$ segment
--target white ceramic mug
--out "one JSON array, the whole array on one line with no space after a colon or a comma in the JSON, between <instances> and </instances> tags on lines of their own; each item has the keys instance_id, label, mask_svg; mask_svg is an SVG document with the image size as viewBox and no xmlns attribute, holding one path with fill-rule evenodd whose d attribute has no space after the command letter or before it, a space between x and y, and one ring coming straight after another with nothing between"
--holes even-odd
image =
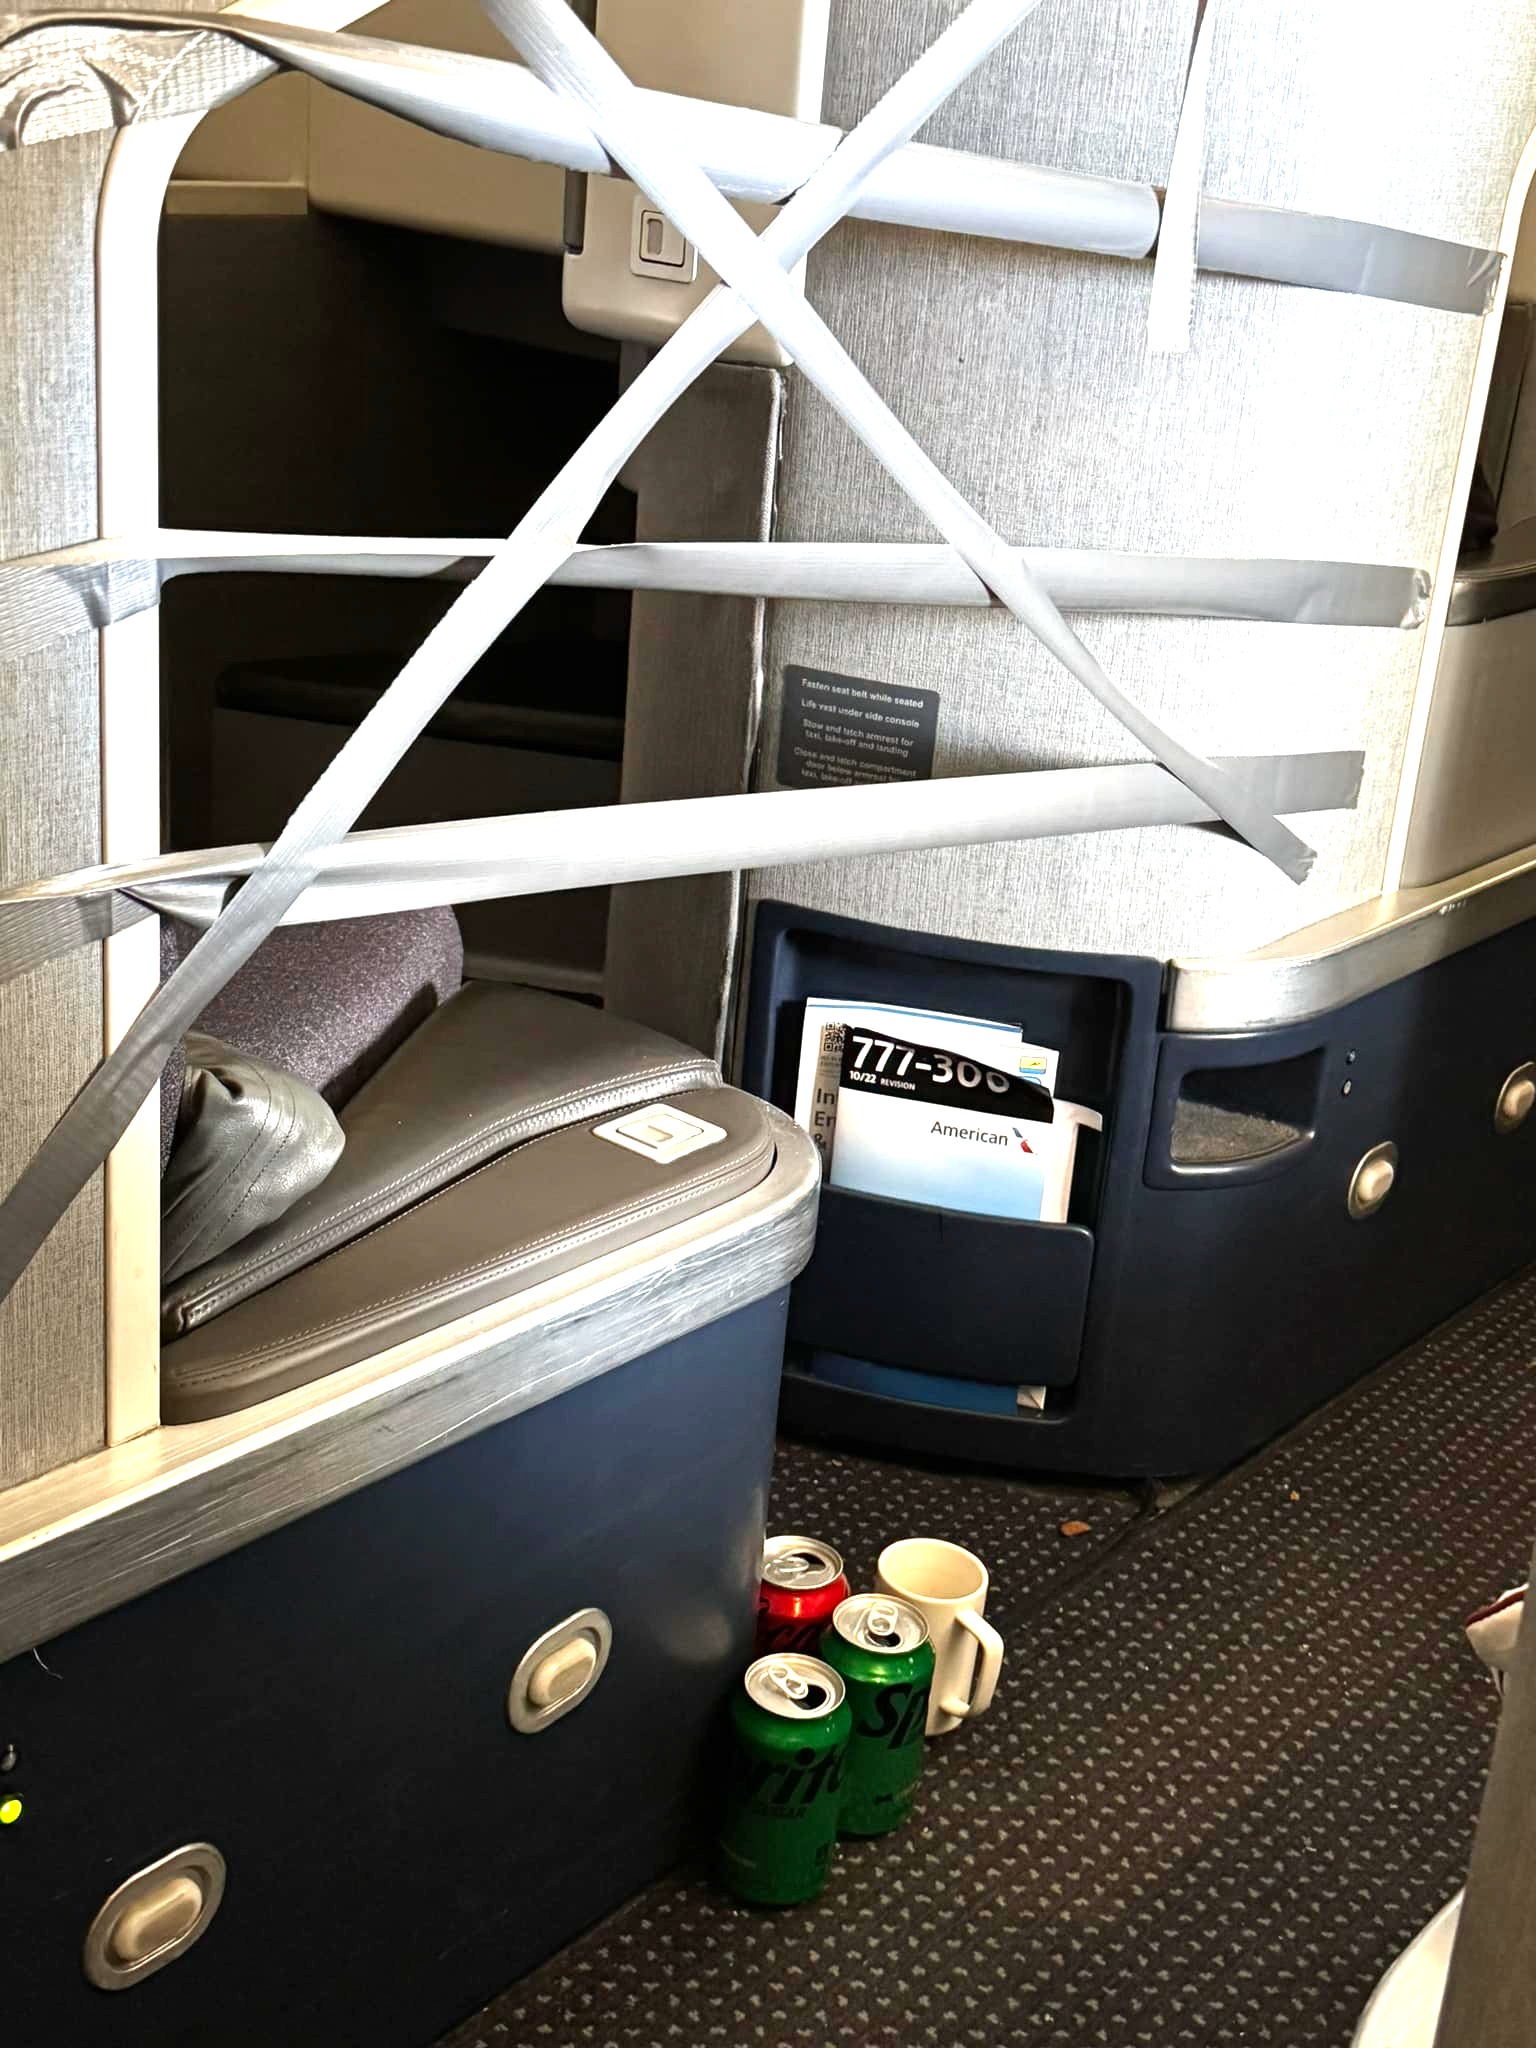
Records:
<instances>
[{"instance_id":1,"label":"white ceramic mug","mask_svg":"<svg viewBox=\"0 0 1536 2048\"><path fill-rule=\"evenodd\" d=\"M935 1654L935 1671L926 1724L928 1736L951 1732L965 1720L984 1712L991 1702L1002 1666L1004 1647L998 1632L982 1617L990 1579L982 1561L958 1545L937 1539L914 1536L888 1545L879 1556L876 1579L878 1588L908 1601L921 1612L929 1627Z\"/></svg>"}]
</instances>

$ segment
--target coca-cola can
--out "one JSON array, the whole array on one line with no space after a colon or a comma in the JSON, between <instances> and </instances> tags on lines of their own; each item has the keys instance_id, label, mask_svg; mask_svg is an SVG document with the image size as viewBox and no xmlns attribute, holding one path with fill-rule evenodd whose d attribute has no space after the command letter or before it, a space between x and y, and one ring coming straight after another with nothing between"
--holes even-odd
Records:
<instances>
[{"instance_id":1,"label":"coca-cola can","mask_svg":"<svg viewBox=\"0 0 1536 2048\"><path fill-rule=\"evenodd\" d=\"M755 1658L792 1651L815 1656L824 1631L836 1609L850 1593L840 1554L825 1542L798 1535L772 1536L765 1542L758 1600Z\"/></svg>"}]
</instances>

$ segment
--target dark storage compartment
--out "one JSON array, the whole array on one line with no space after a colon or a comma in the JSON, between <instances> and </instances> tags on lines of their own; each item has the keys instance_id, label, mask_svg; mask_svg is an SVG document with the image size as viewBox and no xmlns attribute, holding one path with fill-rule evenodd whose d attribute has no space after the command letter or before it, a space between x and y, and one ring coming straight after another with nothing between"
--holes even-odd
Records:
<instances>
[{"instance_id":1,"label":"dark storage compartment","mask_svg":"<svg viewBox=\"0 0 1536 2048\"><path fill-rule=\"evenodd\" d=\"M803 1005L807 997L828 996L924 1008L1021 1024L1027 1040L1061 1049L1056 1093L1104 1113L1107 1135L1118 1063L1132 1011L1153 1023L1162 971L1150 961L1107 955L1048 953L891 932L849 919L764 902L758 905L754 923L751 990L743 1070L746 1086L792 1111Z\"/></svg>"},{"instance_id":2,"label":"dark storage compartment","mask_svg":"<svg viewBox=\"0 0 1536 2048\"><path fill-rule=\"evenodd\" d=\"M483 292L465 290L460 248L449 238L312 211L293 215L167 215L160 235L162 513L168 527L349 536L446 536L494 539L509 533L619 390L618 345L580 339L560 318L560 259L508 248L494 251L497 308L508 318L492 321ZM161 608L165 844L173 850L272 838L455 598L471 566L441 574L231 573L174 577ZM630 619L628 592L547 587L537 591L422 732L363 812L364 829L612 803L619 799ZM609 891L593 888L467 905L461 919L472 976L602 995ZM584 541L611 543L635 538L636 499L615 484L585 527Z\"/></svg>"},{"instance_id":3,"label":"dark storage compartment","mask_svg":"<svg viewBox=\"0 0 1536 2048\"><path fill-rule=\"evenodd\" d=\"M1315 1023L1290 1030L1166 1039L1162 1046L1146 1163L1146 1184L1156 1187L1199 1187L1270 1178L1298 1165L1315 1138L1328 1054Z\"/></svg>"},{"instance_id":4,"label":"dark storage compartment","mask_svg":"<svg viewBox=\"0 0 1536 2048\"><path fill-rule=\"evenodd\" d=\"M1039 953L896 933L815 912L763 903L756 914L742 1084L792 1113L806 999L819 996L910 1006L1021 1025L1027 1041L1060 1049L1056 1095L1103 1115L1104 1133L1080 1132L1067 1222L1046 1222L968 1213L824 1186L816 1252L791 1294L791 1360L817 1353L975 1385L977 1403L996 1414L1000 1387L1069 1390L1077 1378L1099 1230L1115 1213L1124 1187L1139 1175L1160 979L1156 963L1116 957ZM1128 1044L1142 1048L1133 1071L1125 1067ZM962 1406L973 1397L957 1385L954 1399Z\"/></svg>"},{"instance_id":5,"label":"dark storage compartment","mask_svg":"<svg viewBox=\"0 0 1536 2048\"><path fill-rule=\"evenodd\" d=\"M1006 1384L1065 1385L1076 1375L1093 1255L1093 1235L1083 1227L969 1214L823 1187L816 1254L792 1293L791 1341L885 1364Z\"/></svg>"},{"instance_id":6,"label":"dark storage compartment","mask_svg":"<svg viewBox=\"0 0 1536 2048\"><path fill-rule=\"evenodd\" d=\"M805 998L832 995L1023 1023L1026 1039L1061 1048L1059 1094L1103 1113L1103 1137L1082 1143L1067 1225L1017 1224L825 1189L817 1255L795 1286L781 1415L808 1434L1032 1469L1167 1476L1213 1469L1246 1453L1536 1254L1536 1114L1512 1128L1494 1114L1508 1080L1536 1056L1536 919L1522 923L1393 983L1295 1024L1242 1031L1174 1034L1163 1029L1159 962L984 946L766 904L757 911L742 1070L748 1085L790 1107ZM1357 1214L1349 1196L1361 1163L1390 1143L1397 1174L1377 1212Z\"/></svg>"}]
</instances>

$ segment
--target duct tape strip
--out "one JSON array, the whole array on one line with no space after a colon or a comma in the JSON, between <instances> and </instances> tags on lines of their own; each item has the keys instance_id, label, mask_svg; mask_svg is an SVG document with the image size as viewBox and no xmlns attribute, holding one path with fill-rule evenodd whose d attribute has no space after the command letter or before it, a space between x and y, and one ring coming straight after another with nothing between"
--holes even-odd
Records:
<instances>
[{"instance_id":1,"label":"duct tape strip","mask_svg":"<svg viewBox=\"0 0 1536 2048\"><path fill-rule=\"evenodd\" d=\"M1487 311L1504 258L1495 250L1368 223L1286 211L1207 195L1200 204L1198 261L1202 269L1287 284L1401 302L1479 317Z\"/></svg>"},{"instance_id":2,"label":"duct tape strip","mask_svg":"<svg viewBox=\"0 0 1536 2048\"><path fill-rule=\"evenodd\" d=\"M86 944L102 941L142 920L151 910L116 888L69 890L74 878L65 877L51 887L64 887L69 893L45 895L35 890L0 892L0 982L10 980Z\"/></svg>"},{"instance_id":3,"label":"duct tape strip","mask_svg":"<svg viewBox=\"0 0 1536 2048\"><path fill-rule=\"evenodd\" d=\"M137 119L204 111L232 99L271 73L273 63L226 32L210 34L208 28L224 28L218 16L163 13L153 17L156 33L135 33L121 16L41 10L26 14L0 14L0 152L65 136L122 127Z\"/></svg>"},{"instance_id":4,"label":"duct tape strip","mask_svg":"<svg viewBox=\"0 0 1536 2048\"><path fill-rule=\"evenodd\" d=\"M576 99L606 144L636 182L746 303L885 468L992 591L1100 704L1244 838L1297 883L1305 879L1315 856L1310 848L1229 777L1158 723L1110 679L1029 572L920 448L777 263L699 168L652 126L622 70L560 0L483 0L487 11L540 77Z\"/></svg>"},{"instance_id":5,"label":"duct tape strip","mask_svg":"<svg viewBox=\"0 0 1536 2048\"><path fill-rule=\"evenodd\" d=\"M868 854L1153 826L1211 823L1215 813L1155 763L1130 764L945 778L932 782L683 799L354 833L319 856L314 884L285 911L283 923L312 922L594 886ZM157 857L142 864L76 872L0 893L0 982L145 915L147 905L198 926L210 926L229 899L232 885L259 869L267 849L250 845ZM1285 814L1350 808L1358 801L1364 755L1340 752L1227 760L1224 767L1268 806Z\"/></svg>"},{"instance_id":6,"label":"duct tape strip","mask_svg":"<svg viewBox=\"0 0 1536 2048\"><path fill-rule=\"evenodd\" d=\"M147 102L141 91L124 100L121 115L100 88L103 74L163 75L169 67L157 47L173 37L179 49L190 43L189 24L253 58L278 63L444 137L580 172L616 175L616 167L581 115L519 64L392 41L204 11L58 9L31 15L0 15L0 148L45 140L133 117ZM1134 258L1145 257L1157 236L1158 202L1148 186L907 142L876 168L848 211L865 218ZM800 188L844 137L836 127L664 93L643 94L655 119L680 137L730 197L779 204ZM26 51L48 39L53 91L6 126L7 78L19 89L28 74ZM177 104L156 96L153 112L175 112L194 89L203 53L194 52L176 73Z\"/></svg>"},{"instance_id":7,"label":"duct tape strip","mask_svg":"<svg viewBox=\"0 0 1536 2048\"><path fill-rule=\"evenodd\" d=\"M1150 353L1181 354L1189 349L1198 248L1200 203L1205 171L1207 109L1216 0L1201 0L1163 203L1148 316L1147 342Z\"/></svg>"},{"instance_id":8,"label":"duct tape strip","mask_svg":"<svg viewBox=\"0 0 1536 2048\"><path fill-rule=\"evenodd\" d=\"M67 9L1 16L0 55L0 149L220 103L266 74L266 62L279 63L443 136L576 171L611 175L616 167L585 121L521 66L391 41L217 14ZM1159 203L1152 186L1016 163L910 142L879 166L848 211L855 217L1132 259L1146 257L1159 237ZM1481 315L1499 271L1500 252L1369 223L1309 215L1207 196L1200 206L1199 267L1216 271ZM841 138L836 128L667 94L642 92L644 103L730 197L778 203L799 187ZM229 77L204 47L191 48L190 23L203 32L203 44L249 53L245 73ZM155 46L175 38L175 59Z\"/></svg>"},{"instance_id":9,"label":"duct tape strip","mask_svg":"<svg viewBox=\"0 0 1536 2048\"><path fill-rule=\"evenodd\" d=\"M1012 551L1062 611L1412 629L1423 625L1432 588L1428 571L1408 566L1278 559L1207 558L1032 547ZM552 580L568 584L844 602L958 606L993 605L997 600L953 549L935 545L888 543L646 543L580 549Z\"/></svg>"},{"instance_id":10,"label":"duct tape strip","mask_svg":"<svg viewBox=\"0 0 1536 2048\"><path fill-rule=\"evenodd\" d=\"M50 554L19 558L0 564L0 660L24 655L77 633L104 628L159 603L162 564L145 554L121 550L110 543L89 543Z\"/></svg>"},{"instance_id":11,"label":"duct tape strip","mask_svg":"<svg viewBox=\"0 0 1536 2048\"><path fill-rule=\"evenodd\" d=\"M99 1065L0 1203L0 1300L5 1298L57 1221L122 1136L185 1031L315 879L326 851L345 834L433 712L577 544L577 536L629 456L683 389L751 322L735 296L716 290L645 365L533 506L487 568L454 602L297 808L270 853ZM774 260L792 268L843 213L871 169L908 140L957 84L1031 11L1034 0L974 0L887 92L769 225L764 240Z\"/></svg>"},{"instance_id":12,"label":"duct tape strip","mask_svg":"<svg viewBox=\"0 0 1536 2048\"><path fill-rule=\"evenodd\" d=\"M242 534L162 530L137 543L99 542L0 564L0 659L24 655L67 635L116 623L157 604L163 582L188 574L256 572L466 581L498 550L498 540ZM1113 613L1412 629L1424 623L1430 592L1429 572L1408 566L1306 560L1175 557L1070 549L1025 548L1013 551L1064 612ZM572 586L858 603L980 607L997 601L954 550L937 545L891 543L649 542L578 548L549 581Z\"/></svg>"}]
</instances>

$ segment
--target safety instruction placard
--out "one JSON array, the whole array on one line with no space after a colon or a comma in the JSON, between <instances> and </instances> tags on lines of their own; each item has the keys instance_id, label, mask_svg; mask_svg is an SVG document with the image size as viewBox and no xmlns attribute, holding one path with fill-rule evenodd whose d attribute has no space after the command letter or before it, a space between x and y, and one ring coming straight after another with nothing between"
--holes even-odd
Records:
<instances>
[{"instance_id":1,"label":"safety instruction placard","mask_svg":"<svg viewBox=\"0 0 1536 2048\"><path fill-rule=\"evenodd\" d=\"M928 779L932 777L939 702L939 692L788 665L785 670L777 781L786 786L825 787Z\"/></svg>"}]
</instances>

